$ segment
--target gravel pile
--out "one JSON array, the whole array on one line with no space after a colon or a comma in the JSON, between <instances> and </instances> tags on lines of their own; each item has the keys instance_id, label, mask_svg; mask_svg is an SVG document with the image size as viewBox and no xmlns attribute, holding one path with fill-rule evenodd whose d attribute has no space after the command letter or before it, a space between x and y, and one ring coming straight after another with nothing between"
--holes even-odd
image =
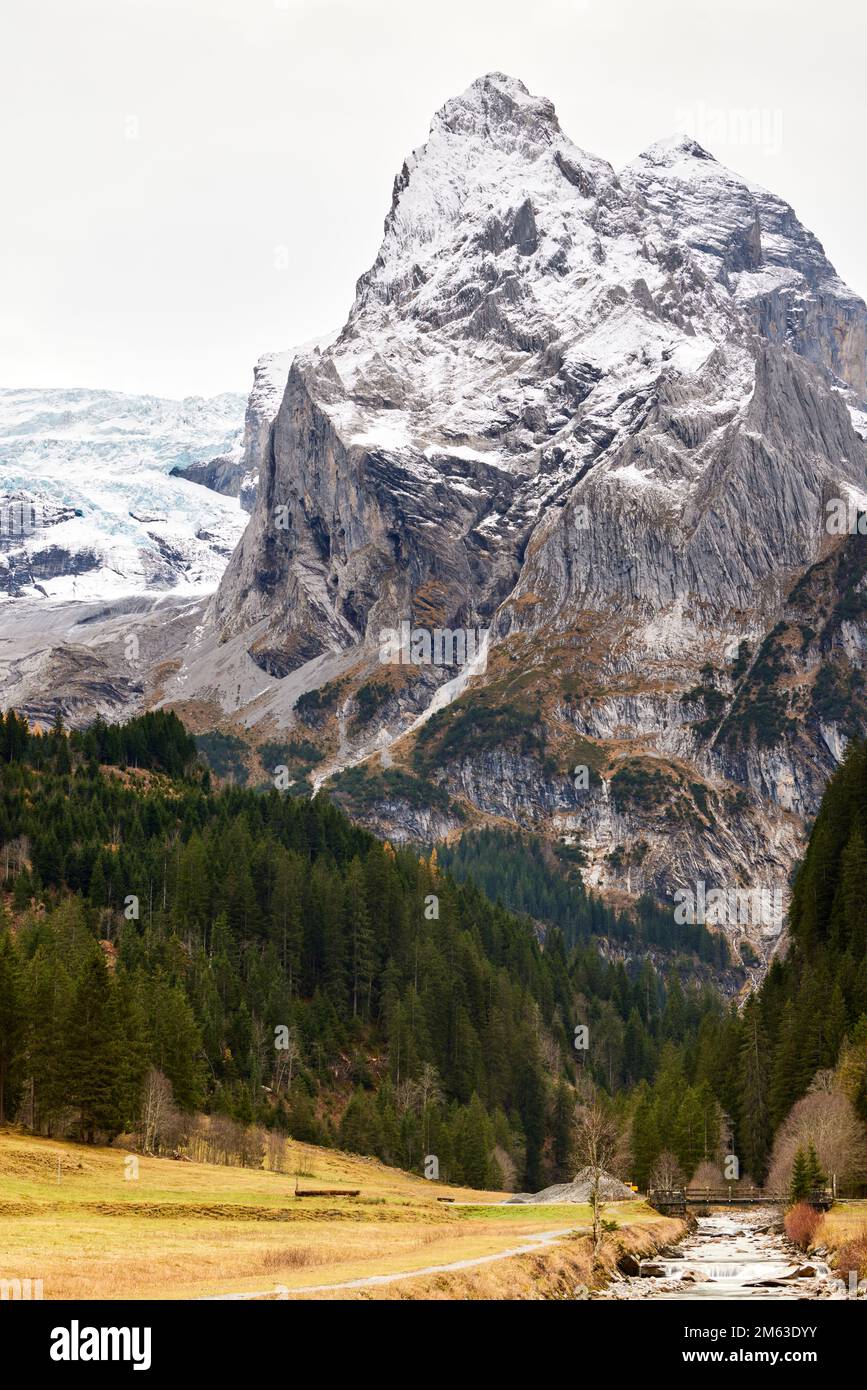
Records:
<instances>
[{"instance_id":1,"label":"gravel pile","mask_svg":"<svg viewBox=\"0 0 867 1390\"><path fill-rule=\"evenodd\" d=\"M520 1193L514 1195L503 1204L531 1204L580 1203L585 1204L590 1201L593 1188L593 1175L588 1167L578 1173L572 1182L553 1185L536 1194ZM605 1201L619 1201L636 1199L636 1194L613 1175L602 1172L599 1186L600 1198Z\"/></svg>"}]
</instances>

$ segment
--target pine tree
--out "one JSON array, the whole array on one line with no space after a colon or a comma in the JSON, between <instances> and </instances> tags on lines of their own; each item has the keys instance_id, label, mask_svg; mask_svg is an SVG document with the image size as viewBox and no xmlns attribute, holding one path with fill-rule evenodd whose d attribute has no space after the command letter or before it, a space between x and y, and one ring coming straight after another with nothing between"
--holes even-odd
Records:
<instances>
[{"instance_id":1,"label":"pine tree","mask_svg":"<svg viewBox=\"0 0 867 1390\"><path fill-rule=\"evenodd\" d=\"M148 1049L143 1005L135 990L132 977L120 971L113 983L113 1004L119 1044L120 1064L117 1091L119 1119L124 1128L139 1119L143 1081L148 1068ZM195 1066L192 1053L189 1061Z\"/></svg>"},{"instance_id":2,"label":"pine tree","mask_svg":"<svg viewBox=\"0 0 867 1390\"><path fill-rule=\"evenodd\" d=\"M356 1153L377 1153L382 1143L382 1121L373 1098L360 1088L354 1092L341 1121L339 1135L341 1147Z\"/></svg>"},{"instance_id":3,"label":"pine tree","mask_svg":"<svg viewBox=\"0 0 867 1390\"><path fill-rule=\"evenodd\" d=\"M62 715L58 714L57 722L53 731L55 754L55 770L58 775L65 776L71 772L71 761L68 742L62 723Z\"/></svg>"},{"instance_id":4,"label":"pine tree","mask_svg":"<svg viewBox=\"0 0 867 1390\"><path fill-rule=\"evenodd\" d=\"M9 929L0 929L0 1124L5 1124L17 1106L23 1062L22 1047L25 1035L25 1016L22 978L13 941Z\"/></svg>"},{"instance_id":5,"label":"pine tree","mask_svg":"<svg viewBox=\"0 0 867 1390\"><path fill-rule=\"evenodd\" d=\"M806 1155L806 1181L808 1185L808 1193L824 1191L828 1180L819 1160L814 1142L810 1140Z\"/></svg>"},{"instance_id":6,"label":"pine tree","mask_svg":"<svg viewBox=\"0 0 867 1390\"><path fill-rule=\"evenodd\" d=\"M300 984L303 942L302 907L305 867L300 855L292 851L280 850L277 856L271 909L273 926L272 933L279 955L283 972L288 981L290 998L297 992Z\"/></svg>"},{"instance_id":7,"label":"pine tree","mask_svg":"<svg viewBox=\"0 0 867 1390\"><path fill-rule=\"evenodd\" d=\"M484 1189L488 1180L491 1139L488 1119L479 1096L473 1093L461 1127L462 1136L458 1150L464 1180L469 1186L480 1189Z\"/></svg>"},{"instance_id":8,"label":"pine tree","mask_svg":"<svg viewBox=\"0 0 867 1390\"><path fill-rule=\"evenodd\" d=\"M201 1104L203 1097L203 1081L201 1065L202 1038L190 1005L182 989L172 985L162 976L157 976L145 991L149 1039L149 1063L170 1081L175 1102L182 1110L193 1111Z\"/></svg>"},{"instance_id":9,"label":"pine tree","mask_svg":"<svg viewBox=\"0 0 867 1390\"><path fill-rule=\"evenodd\" d=\"M318 911L319 925L318 935L321 946L322 978L325 990L339 1016L344 1019L348 1013L346 941L343 922L344 898L340 883L318 863L314 866L313 879L314 900Z\"/></svg>"},{"instance_id":10,"label":"pine tree","mask_svg":"<svg viewBox=\"0 0 867 1390\"><path fill-rule=\"evenodd\" d=\"M346 927L349 939L350 964L352 988L352 1015L356 1018L361 1010L365 1015L369 1014L370 999L374 970L374 960L370 916L367 905L365 876L360 861L356 856L348 867L346 877Z\"/></svg>"},{"instance_id":11,"label":"pine tree","mask_svg":"<svg viewBox=\"0 0 867 1390\"><path fill-rule=\"evenodd\" d=\"M851 834L841 859L841 873L839 893L845 930L846 943L856 959L862 959L867 953L867 890L867 849L861 828L856 823L853 827Z\"/></svg>"},{"instance_id":12,"label":"pine tree","mask_svg":"<svg viewBox=\"0 0 867 1390\"><path fill-rule=\"evenodd\" d=\"M664 1047L653 1089L656 1125L664 1149L672 1149L678 1114L686 1089L686 1082L681 1051L669 1041Z\"/></svg>"},{"instance_id":13,"label":"pine tree","mask_svg":"<svg viewBox=\"0 0 867 1390\"><path fill-rule=\"evenodd\" d=\"M666 1038L678 1042L683 1039L685 1028L685 1002L683 990L678 975L674 973L668 985L667 1001L663 1017L663 1031Z\"/></svg>"},{"instance_id":14,"label":"pine tree","mask_svg":"<svg viewBox=\"0 0 867 1390\"><path fill-rule=\"evenodd\" d=\"M751 997L743 1011L743 1038L741 1048L741 1082L739 1132L743 1161L742 1170L750 1173L756 1182L761 1182L765 1176L772 1132L769 1107L768 1047L759 1002Z\"/></svg>"},{"instance_id":15,"label":"pine tree","mask_svg":"<svg viewBox=\"0 0 867 1390\"><path fill-rule=\"evenodd\" d=\"M88 895L93 907L99 910L106 906L107 894L107 885L101 857L96 859L91 875Z\"/></svg>"},{"instance_id":16,"label":"pine tree","mask_svg":"<svg viewBox=\"0 0 867 1390\"><path fill-rule=\"evenodd\" d=\"M774 1127L778 1126L790 1111L801 1091L801 1072L800 1039L797 1016L793 1002L789 999L785 1004L773 1060L773 1071L770 1092L770 1115Z\"/></svg>"},{"instance_id":17,"label":"pine tree","mask_svg":"<svg viewBox=\"0 0 867 1390\"><path fill-rule=\"evenodd\" d=\"M674 1128L672 1148L687 1179L691 1178L699 1164L707 1155L707 1104L706 1099L697 1088L689 1087L685 1093L678 1112Z\"/></svg>"},{"instance_id":18,"label":"pine tree","mask_svg":"<svg viewBox=\"0 0 867 1390\"><path fill-rule=\"evenodd\" d=\"M807 1199L811 1190L807 1155L803 1147L799 1146L795 1155L789 1193L790 1203L794 1205Z\"/></svg>"},{"instance_id":19,"label":"pine tree","mask_svg":"<svg viewBox=\"0 0 867 1390\"><path fill-rule=\"evenodd\" d=\"M519 1042L520 1059L518 1066L516 1101L525 1137L525 1169L523 1179L526 1190L539 1191L542 1185L541 1157L545 1134L545 1090L537 1046L529 1030L525 1030L523 1038Z\"/></svg>"},{"instance_id":20,"label":"pine tree","mask_svg":"<svg viewBox=\"0 0 867 1390\"><path fill-rule=\"evenodd\" d=\"M624 1038L624 1051L623 1064L626 1083L633 1086L649 1076L649 1041L646 1029L637 1008L632 1008L627 1023Z\"/></svg>"},{"instance_id":21,"label":"pine tree","mask_svg":"<svg viewBox=\"0 0 867 1390\"><path fill-rule=\"evenodd\" d=\"M574 1175L575 1168L574 1151L574 1095L567 1083L561 1079L557 1088L554 1104L551 1128L552 1132L552 1147L553 1177L555 1182L568 1182Z\"/></svg>"},{"instance_id":22,"label":"pine tree","mask_svg":"<svg viewBox=\"0 0 867 1390\"><path fill-rule=\"evenodd\" d=\"M825 1047L824 1061L828 1067L835 1067L841 1048L846 1036L847 1028L847 1010L842 987L839 978L834 986L829 1004L823 1019L823 1039ZM867 893L867 881L865 881L865 893Z\"/></svg>"},{"instance_id":23,"label":"pine tree","mask_svg":"<svg viewBox=\"0 0 867 1390\"><path fill-rule=\"evenodd\" d=\"M128 1117L124 1112L124 1066L123 1043L112 981L101 951L95 948L75 985L73 1000L66 1026L65 1083L69 1103L78 1110L81 1137L87 1142L94 1143L98 1130L112 1136L119 1133Z\"/></svg>"},{"instance_id":24,"label":"pine tree","mask_svg":"<svg viewBox=\"0 0 867 1390\"><path fill-rule=\"evenodd\" d=\"M631 1139L632 1165L632 1179L643 1191L647 1190L651 1171L663 1147L656 1121L655 1109L650 1093L646 1090L639 1103L633 1117Z\"/></svg>"},{"instance_id":25,"label":"pine tree","mask_svg":"<svg viewBox=\"0 0 867 1390\"><path fill-rule=\"evenodd\" d=\"M27 1011L29 1019L28 1068L31 1091L31 1117L34 1128L50 1136L58 1118L68 1104L64 1060L66 1044L65 1027L72 1005L73 985L65 966L42 947L37 952L30 964L27 986Z\"/></svg>"}]
</instances>

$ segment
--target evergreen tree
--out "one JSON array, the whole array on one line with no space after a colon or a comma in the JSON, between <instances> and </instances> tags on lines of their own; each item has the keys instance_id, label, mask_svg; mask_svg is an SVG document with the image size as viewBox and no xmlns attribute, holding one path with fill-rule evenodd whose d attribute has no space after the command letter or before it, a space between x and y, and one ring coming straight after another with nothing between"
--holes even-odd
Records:
<instances>
[{"instance_id":1,"label":"evergreen tree","mask_svg":"<svg viewBox=\"0 0 867 1390\"><path fill-rule=\"evenodd\" d=\"M25 1015L22 978L9 930L0 926L0 1124L5 1124L15 1112L19 1100L22 1065L22 1045L25 1035Z\"/></svg>"},{"instance_id":2,"label":"evergreen tree","mask_svg":"<svg viewBox=\"0 0 867 1390\"><path fill-rule=\"evenodd\" d=\"M790 1203L794 1205L807 1199L811 1190L808 1161L806 1153L802 1145L796 1151L789 1191Z\"/></svg>"},{"instance_id":3,"label":"evergreen tree","mask_svg":"<svg viewBox=\"0 0 867 1390\"><path fill-rule=\"evenodd\" d=\"M487 1188L490 1174L489 1168L492 1144L490 1124L479 1096L474 1093L462 1122L457 1148L463 1179L467 1185L480 1189Z\"/></svg>"},{"instance_id":4,"label":"evergreen tree","mask_svg":"<svg viewBox=\"0 0 867 1390\"><path fill-rule=\"evenodd\" d=\"M112 1138L132 1116L124 1112L124 1045L113 986L102 952L95 947L75 986L71 1009L66 1024L65 1084L68 1101L78 1111L81 1137L87 1142L94 1142L99 1131Z\"/></svg>"},{"instance_id":5,"label":"evergreen tree","mask_svg":"<svg viewBox=\"0 0 867 1390\"><path fill-rule=\"evenodd\" d=\"M72 1008L72 984L67 970L60 960L41 946L30 963L27 985L27 1011L29 1019L27 1058L32 1104L28 1118L36 1129L50 1136L58 1119L67 1105L65 1050L67 1043L65 1027Z\"/></svg>"},{"instance_id":6,"label":"evergreen tree","mask_svg":"<svg viewBox=\"0 0 867 1390\"><path fill-rule=\"evenodd\" d=\"M645 1091L640 1100L633 1117L631 1139L632 1167L632 1178L642 1191L647 1192L651 1171L663 1148L657 1125L654 1105L649 1091Z\"/></svg>"},{"instance_id":7,"label":"evergreen tree","mask_svg":"<svg viewBox=\"0 0 867 1390\"><path fill-rule=\"evenodd\" d=\"M191 1006L180 987L170 985L164 976L159 975L140 991L146 1004L150 1065L165 1075L170 1081L175 1102L183 1110L193 1111L202 1103L204 1092L201 1062L202 1040Z\"/></svg>"},{"instance_id":8,"label":"evergreen tree","mask_svg":"<svg viewBox=\"0 0 867 1390\"><path fill-rule=\"evenodd\" d=\"M713 988L682 987L680 963L664 977L641 952L682 950L717 963L716 947L675 933L660 908L644 898L632 914L615 914L581 889L576 862L519 835L511 863L497 831L483 854L467 842L477 868L531 907L551 891L552 924L541 946L538 925L489 900L473 882L457 883L446 872L452 851L422 855L377 842L321 796L314 800L232 787L209 793L182 725L161 714L122 726L96 723L84 734L32 735L13 712L0 717L0 837L17 920L10 950L30 1022L7 1052L18 1113L42 1132L54 1132L67 1107L75 1104L85 1136L109 1135L133 1120L143 1067L159 1064L183 1107L209 1106L248 1122L278 1123L317 1139L336 1140L348 1082L357 1088L345 1133L367 1149L413 1164L432 1151L460 1177L466 1160L479 1183L497 1181L492 1127L527 1188L570 1171L568 1098L579 1073L613 1095L638 1088L620 1106L632 1118L634 1178L643 1183L659 1151L673 1148L686 1168L716 1152L721 1107L733 1117L742 1165L761 1177L774 1127L822 1068L850 1048L867 1001L862 860L867 786L867 761L855 742L829 788L793 895L791 951L770 967L758 1001L727 1011ZM272 1029L287 1023L294 1041L291 1068L278 1083ZM845 1092L867 1113L867 1064L847 1062ZM174 780L119 779L99 770L102 762L153 767ZM596 931L629 945L627 959L609 962L591 938ZM486 1117L485 1154L466 1128L470 1110ZM572 1046L575 1024L588 1023L595 1046L586 1056ZM433 1073L442 1098L420 1101L418 1088ZM421 907L430 892L438 898L439 917L428 921ZM92 1019L89 1038L74 1022L82 1011ZM96 934L113 942L107 967ZM122 910L130 894L140 901L139 915Z\"/></svg>"},{"instance_id":9,"label":"evergreen tree","mask_svg":"<svg viewBox=\"0 0 867 1390\"><path fill-rule=\"evenodd\" d=\"M808 1192L822 1192L826 1187L828 1180L819 1160L814 1142L810 1140L806 1153L806 1174L805 1179L808 1185Z\"/></svg>"},{"instance_id":10,"label":"evergreen tree","mask_svg":"<svg viewBox=\"0 0 867 1390\"><path fill-rule=\"evenodd\" d=\"M743 1038L741 1046L740 1101L739 1133L743 1159L742 1170L750 1173L757 1182L764 1181L772 1133L770 1114L768 1065L769 1051L759 1002L752 997L745 1007L743 1017Z\"/></svg>"},{"instance_id":11,"label":"evergreen tree","mask_svg":"<svg viewBox=\"0 0 867 1390\"><path fill-rule=\"evenodd\" d=\"M770 1091L770 1114L773 1127L778 1126L789 1113L801 1090L801 1071L800 1038L797 1014L792 1000L786 1000L773 1059L773 1070Z\"/></svg>"},{"instance_id":12,"label":"evergreen tree","mask_svg":"<svg viewBox=\"0 0 867 1390\"><path fill-rule=\"evenodd\" d=\"M557 1087L553 1109L552 1126L552 1147L553 1177L555 1182L564 1182L571 1181L575 1170L574 1145L575 1141L574 1128L574 1099L572 1090L562 1078Z\"/></svg>"},{"instance_id":13,"label":"evergreen tree","mask_svg":"<svg viewBox=\"0 0 867 1390\"><path fill-rule=\"evenodd\" d=\"M349 940L352 1004L352 1016L357 1017L360 1011L369 1016L374 968L373 937L366 897L366 885L364 872L360 860L354 857L347 869L346 880L346 926Z\"/></svg>"}]
</instances>

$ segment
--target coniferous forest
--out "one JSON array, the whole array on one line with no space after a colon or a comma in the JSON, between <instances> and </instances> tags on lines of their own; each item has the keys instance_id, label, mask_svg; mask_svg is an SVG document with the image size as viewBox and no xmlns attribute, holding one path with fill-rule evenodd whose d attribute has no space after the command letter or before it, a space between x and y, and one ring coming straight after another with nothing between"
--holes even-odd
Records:
<instances>
[{"instance_id":1,"label":"coniferous forest","mask_svg":"<svg viewBox=\"0 0 867 1390\"><path fill-rule=\"evenodd\" d=\"M676 956L656 968L639 948L627 961L612 958L606 933L627 938L630 920L590 907L570 931L565 901L556 904L561 923L546 926L487 897L469 872L459 883L433 852L397 849L357 827L323 796L308 800L273 790L212 789L193 742L174 714L148 714L121 726L35 733L11 710L0 722L0 849L4 889L0 943L0 1122L14 1118L37 1133L95 1141L139 1131L155 1074L169 1085L175 1138L200 1111L420 1170L426 1154L436 1153L443 1177L477 1186L536 1188L571 1176L575 1089L592 1077L622 1125L624 1173L644 1187L662 1153L672 1154L686 1177L731 1150L756 1182L766 1178L773 1164L775 1136L798 1104L835 1070L855 1115L867 1121L867 906L864 895L867 749L854 745L828 790L795 885L789 955L773 964L759 993L740 1008L709 984L683 983ZM637 946L663 909L645 907L633 925ZM483 845L478 876L490 889L490 856ZM522 906L533 906L533 877L527 872ZM589 1029L590 1046L575 1046L580 1025ZM713 954L698 937L690 944L704 959Z\"/></svg>"}]
</instances>

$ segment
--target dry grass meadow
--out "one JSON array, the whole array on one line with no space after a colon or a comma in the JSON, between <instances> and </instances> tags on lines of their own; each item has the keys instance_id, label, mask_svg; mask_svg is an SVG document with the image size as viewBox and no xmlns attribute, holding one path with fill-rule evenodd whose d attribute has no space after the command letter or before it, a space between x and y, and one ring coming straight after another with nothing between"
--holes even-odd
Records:
<instances>
[{"instance_id":1,"label":"dry grass meadow","mask_svg":"<svg viewBox=\"0 0 867 1390\"><path fill-rule=\"evenodd\" d=\"M0 1131L0 1279L42 1279L45 1299L146 1299L236 1295L369 1298L569 1296L576 1281L591 1279L585 1238L590 1212L581 1206L501 1207L498 1195L434 1184L368 1159L288 1141L286 1174L139 1156L137 1178L126 1178L125 1151L39 1139L9 1129ZM324 1290L319 1294L299 1294L302 1289L380 1275L403 1274L514 1250L533 1238L552 1231L565 1232L556 1245L466 1270L429 1275L357 1290ZM648 1251L677 1235L678 1226L636 1202L611 1205L605 1215L622 1226L606 1257L613 1260L617 1241ZM294 1193L297 1172L301 1186L329 1185L361 1188L358 1198L297 1198ZM437 1201L444 1195L455 1198L455 1206Z\"/></svg>"},{"instance_id":2,"label":"dry grass meadow","mask_svg":"<svg viewBox=\"0 0 867 1390\"><path fill-rule=\"evenodd\" d=\"M851 1201L840 1203L822 1217L817 1226L811 1246L826 1246L835 1254L834 1262L837 1269L857 1270L859 1278L867 1279L867 1201Z\"/></svg>"}]
</instances>

